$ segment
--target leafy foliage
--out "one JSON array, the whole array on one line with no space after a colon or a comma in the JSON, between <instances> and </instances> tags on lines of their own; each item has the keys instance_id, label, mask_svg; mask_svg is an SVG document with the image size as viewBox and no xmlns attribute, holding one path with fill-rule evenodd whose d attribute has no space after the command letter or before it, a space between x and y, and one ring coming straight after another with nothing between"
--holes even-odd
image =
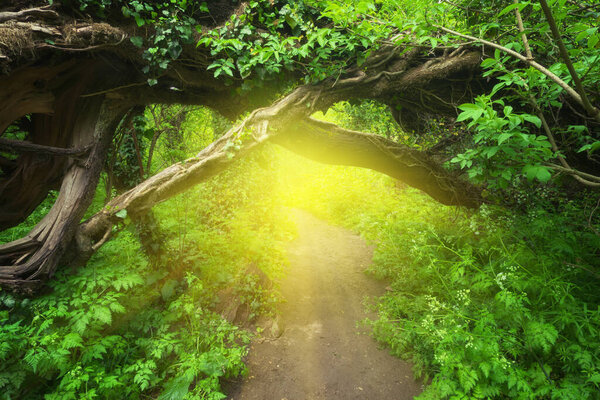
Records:
<instances>
[{"instance_id":1,"label":"leafy foliage","mask_svg":"<svg viewBox=\"0 0 600 400\"><path fill-rule=\"evenodd\" d=\"M465 152L454 157L451 162L459 164L461 168L468 168L469 177L480 183L486 182L492 188L507 188L516 177L522 174L530 181L534 179L544 183L549 181L551 174L549 168L543 164L553 157L552 147L546 136L529 133L528 123L538 128L542 125L539 118L533 115L515 113L512 106L508 105L502 100L492 100L487 94L477 97L475 104L468 103L460 106L462 113L458 116L457 121L469 120L468 128L475 130L472 140L477 146ZM502 117L493 107L502 107Z\"/></svg>"},{"instance_id":2,"label":"leafy foliage","mask_svg":"<svg viewBox=\"0 0 600 400\"><path fill-rule=\"evenodd\" d=\"M139 245L136 226L126 217L117 238L106 244L86 266L76 271L63 269L53 280L47 293L34 299L23 298L0 291L0 398L99 399L145 398L149 396L165 399L223 399L219 380L245 373L244 358L251 333L230 324L213 311L219 300L218 293L224 288L233 287L235 296L251 310L250 318L275 311L276 292L262 288L253 275L245 274L246 266L253 264L273 280L280 275L285 261L282 243L292 237L291 227L271 203L270 193L278 187L277 179L269 180L269 172L259 167L260 153L256 158L247 160L221 176L191 192L168 201L155 209L160 224L153 229L162 231L168 251L158 260L149 261ZM202 134L213 134L197 129L208 121L206 110L192 110L184 123L185 135L199 136L179 150L193 155L203 141ZM54 199L50 197L19 230L27 230L46 213ZM156 152L170 157L167 134ZM102 208L103 188L99 187L93 209ZM4 231L1 240L10 240L16 232ZM265 190L264 182L272 181L270 190Z\"/></svg>"},{"instance_id":3,"label":"leafy foliage","mask_svg":"<svg viewBox=\"0 0 600 400\"><path fill-rule=\"evenodd\" d=\"M314 183L300 198L315 213L360 232L377 245L371 273L391 281L388 293L379 300L379 319L365 322L372 326L375 337L387 346L393 354L412 360L416 375L432 382L419 399L489 398L544 399L596 399L599 388L600 309L597 290L599 237L597 232L600 222L595 214L589 215L598 200L591 196L577 202L565 201L556 202L555 194L518 199L525 213L514 213L501 208L483 207L479 212L468 214L436 205L411 189L399 188L389 179L367 171L313 167L304 173Z\"/></svg>"}]
</instances>

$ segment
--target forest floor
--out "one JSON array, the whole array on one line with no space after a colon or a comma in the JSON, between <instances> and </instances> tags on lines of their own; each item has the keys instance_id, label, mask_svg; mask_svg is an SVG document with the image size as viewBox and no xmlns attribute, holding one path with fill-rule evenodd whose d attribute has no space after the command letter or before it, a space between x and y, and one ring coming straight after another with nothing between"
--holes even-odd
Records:
<instances>
[{"instance_id":1,"label":"forest floor","mask_svg":"<svg viewBox=\"0 0 600 400\"><path fill-rule=\"evenodd\" d=\"M365 310L365 301L373 301L373 296L382 295L386 284L364 274L372 259L372 250L363 239L347 230L332 226L301 210L294 210L299 235L288 247L290 263L288 274L281 283L281 293L285 300L280 309L281 313L279 323L283 332L279 338L258 339L252 343L247 362L249 374L239 381L229 383L225 388L230 400L285 400L359 399L398 400L411 399L422 391L421 384L413 380L410 364L391 356L386 350L380 349L374 339L368 335L368 328L360 326L359 322L370 315Z\"/></svg>"}]
</instances>

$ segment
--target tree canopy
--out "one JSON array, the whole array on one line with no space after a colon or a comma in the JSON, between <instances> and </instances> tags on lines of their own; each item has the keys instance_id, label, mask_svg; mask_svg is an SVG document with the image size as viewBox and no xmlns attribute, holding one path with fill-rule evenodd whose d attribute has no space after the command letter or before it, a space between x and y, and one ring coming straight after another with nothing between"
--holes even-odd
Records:
<instances>
[{"instance_id":1,"label":"tree canopy","mask_svg":"<svg viewBox=\"0 0 600 400\"><path fill-rule=\"evenodd\" d=\"M270 0L234 2L66 0L61 2L12 0L0 8L0 150L0 227L5 228L21 223L53 189L59 189L58 199L46 217L23 239L0 246L0 285L23 291L33 291L55 272L58 263L82 263L109 238L111 230L124 214L143 215L156 204L224 170L237 159L269 141L321 162L365 167L380 171L423 191L443 204L475 207L518 182L557 182L572 188L600 186L597 155L600 121L598 4L566 0L506 3L499 1L286 1ZM101 212L81 223L105 164L116 131L143 106L157 104L203 104L235 122L233 127L193 158L172 165L111 200ZM368 100L385 106L406 134L419 139L420 147L406 146L393 137L350 130L310 117L345 100L359 104Z\"/></svg>"}]
</instances>

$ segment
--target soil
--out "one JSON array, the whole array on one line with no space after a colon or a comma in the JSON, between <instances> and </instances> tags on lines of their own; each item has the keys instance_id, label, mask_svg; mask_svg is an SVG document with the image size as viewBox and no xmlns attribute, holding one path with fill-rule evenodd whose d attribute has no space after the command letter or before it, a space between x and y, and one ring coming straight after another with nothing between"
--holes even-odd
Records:
<instances>
[{"instance_id":1,"label":"soil","mask_svg":"<svg viewBox=\"0 0 600 400\"><path fill-rule=\"evenodd\" d=\"M374 302L370 297L380 295L385 291L385 283L365 275L364 270L371 264L372 250L362 238L344 229L332 226L304 211L294 209L298 230L298 237L288 248L290 263L288 275L281 283L281 293L287 301L280 307L281 313L278 323L281 336L269 339L259 338L252 344L247 361L249 372L243 380L228 383L225 388L229 400L286 400L357 399L398 400L411 399L422 391L422 384L413 380L410 364L392 356L385 350L379 348L374 339L368 335L368 329L358 323L370 315L366 312L365 301Z\"/></svg>"}]
</instances>

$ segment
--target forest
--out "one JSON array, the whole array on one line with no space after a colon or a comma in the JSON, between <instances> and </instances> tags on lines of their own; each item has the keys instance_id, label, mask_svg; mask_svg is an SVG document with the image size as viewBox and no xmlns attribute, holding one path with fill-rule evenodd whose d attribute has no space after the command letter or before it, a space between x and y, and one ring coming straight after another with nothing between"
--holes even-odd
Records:
<instances>
[{"instance_id":1,"label":"forest","mask_svg":"<svg viewBox=\"0 0 600 400\"><path fill-rule=\"evenodd\" d=\"M420 399L600 399L600 2L596 0L301 0L201 1L179 0L5 0L0 3L0 399L160 399Z\"/></svg>"}]
</instances>

